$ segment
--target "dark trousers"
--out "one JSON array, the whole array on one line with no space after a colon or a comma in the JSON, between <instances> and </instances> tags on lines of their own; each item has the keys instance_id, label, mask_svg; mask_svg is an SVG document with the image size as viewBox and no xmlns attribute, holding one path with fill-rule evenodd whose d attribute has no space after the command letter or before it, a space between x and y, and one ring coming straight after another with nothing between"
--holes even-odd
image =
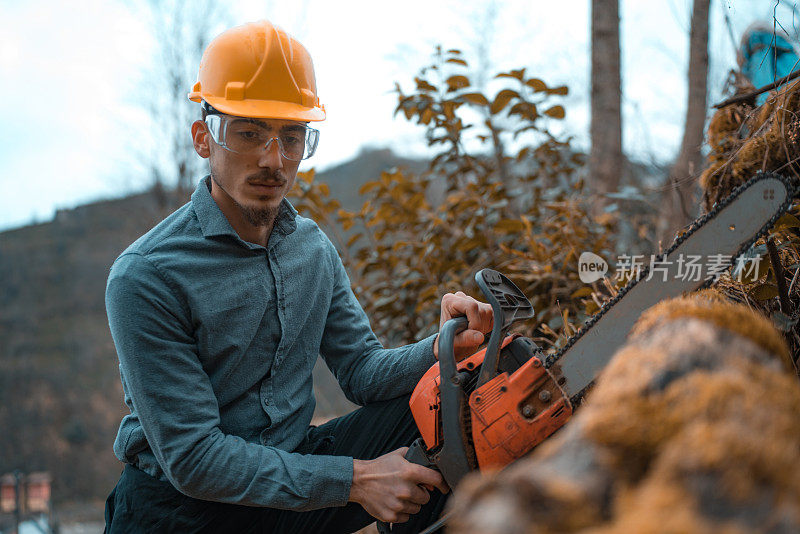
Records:
<instances>
[{"instance_id":1,"label":"dark trousers","mask_svg":"<svg viewBox=\"0 0 800 534\"><path fill-rule=\"evenodd\" d=\"M375 521L360 505L352 502L345 506L304 512L254 507L198 500L180 493L170 484L154 478L131 465L126 465L119 481L105 503L106 532L110 534L154 532L199 533L347 533L356 531ZM339 455L368 460L411 444L419 435L408 406L408 395L393 400L375 403L358 409L351 413L310 429L296 452L307 454ZM404 533L419 532L441 515L447 496L436 490L431 493L431 500L406 523L395 525L393 532Z\"/></svg>"}]
</instances>

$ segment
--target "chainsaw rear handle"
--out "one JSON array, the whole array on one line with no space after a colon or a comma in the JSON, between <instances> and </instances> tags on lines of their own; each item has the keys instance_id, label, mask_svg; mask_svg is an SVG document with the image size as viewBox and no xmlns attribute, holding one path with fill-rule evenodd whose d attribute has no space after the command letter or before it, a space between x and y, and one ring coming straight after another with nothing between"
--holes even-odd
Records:
<instances>
[{"instance_id":1,"label":"chainsaw rear handle","mask_svg":"<svg viewBox=\"0 0 800 534\"><path fill-rule=\"evenodd\" d=\"M424 443L422 442L421 438L417 438L408 449L404 457L407 461L432 469L439 470L433 460L429 457L425 451ZM380 534L390 534L393 532L392 525L389 523L378 521L377 524L377 529Z\"/></svg>"}]
</instances>

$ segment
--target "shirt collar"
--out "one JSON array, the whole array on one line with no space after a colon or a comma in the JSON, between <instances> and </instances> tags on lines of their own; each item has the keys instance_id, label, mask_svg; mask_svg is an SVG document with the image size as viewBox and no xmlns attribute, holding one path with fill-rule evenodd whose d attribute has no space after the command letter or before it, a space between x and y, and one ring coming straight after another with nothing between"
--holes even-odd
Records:
<instances>
[{"instance_id":1,"label":"shirt collar","mask_svg":"<svg viewBox=\"0 0 800 534\"><path fill-rule=\"evenodd\" d=\"M210 188L210 175L206 175L199 183L191 198L192 204L204 236L209 237L223 235L229 235L238 238L238 235L220 209L211 195ZM297 226L295 218L298 212L285 197L280 204L279 211L273 226L273 234L277 233L284 236L293 233Z\"/></svg>"}]
</instances>

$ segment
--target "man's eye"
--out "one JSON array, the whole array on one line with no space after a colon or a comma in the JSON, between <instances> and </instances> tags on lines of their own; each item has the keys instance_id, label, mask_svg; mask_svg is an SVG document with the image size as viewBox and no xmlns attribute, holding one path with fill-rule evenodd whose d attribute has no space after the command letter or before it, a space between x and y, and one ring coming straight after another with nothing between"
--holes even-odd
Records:
<instances>
[{"instance_id":1,"label":"man's eye","mask_svg":"<svg viewBox=\"0 0 800 534\"><path fill-rule=\"evenodd\" d=\"M257 132L253 131L240 131L242 132L238 132L238 134L242 139L247 140L256 140L260 138L261 137Z\"/></svg>"},{"instance_id":2,"label":"man's eye","mask_svg":"<svg viewBox=\"0 0 800 534\"><path fill-rule=\"evenodd\" d=\"M291 133L289 134L283 134L281 137L282 142L286 145L290 145L295 146L303 143L304 139L303 136L297 133Z\"/></svg>"}]
</instances>

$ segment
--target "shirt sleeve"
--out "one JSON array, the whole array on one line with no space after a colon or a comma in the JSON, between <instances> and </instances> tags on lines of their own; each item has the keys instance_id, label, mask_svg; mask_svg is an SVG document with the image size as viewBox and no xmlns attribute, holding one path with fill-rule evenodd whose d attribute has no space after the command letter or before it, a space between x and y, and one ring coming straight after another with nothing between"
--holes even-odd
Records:
<instances>
[{"instance_id":1,"label":"shirt sleeve","mask_svg":"<svg viewBox=\"0 0 800 534\"><path fill-rule=\"evenodd\" d=\"M422 376L436 361L433 352L435 334L413 344L386 350L372 331L367 316L352 291L349 278L335 248L326 238L332 258L334 277L334 286L320 349L321 355L336 377L347 398L359 405L394 398L411 392Z\"/></svg>"},{"instance_id":2,"label":"shirt sleeve","mask_svg":"<svg viewBox=\"0 0 800 534\"><path fill-rule=\"evenodd\" d=\"M347 504L353 473L353 458L346 457L290 453L276 448L248 442L238 436L224 434L220 429L219 407L211 382L197 355L190 312L161 271L145 256L130 253L120 257L112 268L106 289L106 304L110 327L134 413L138 418L148 443L168 479L182 493L198 499L302 511Z\"/></svg>"}]
</instances>

